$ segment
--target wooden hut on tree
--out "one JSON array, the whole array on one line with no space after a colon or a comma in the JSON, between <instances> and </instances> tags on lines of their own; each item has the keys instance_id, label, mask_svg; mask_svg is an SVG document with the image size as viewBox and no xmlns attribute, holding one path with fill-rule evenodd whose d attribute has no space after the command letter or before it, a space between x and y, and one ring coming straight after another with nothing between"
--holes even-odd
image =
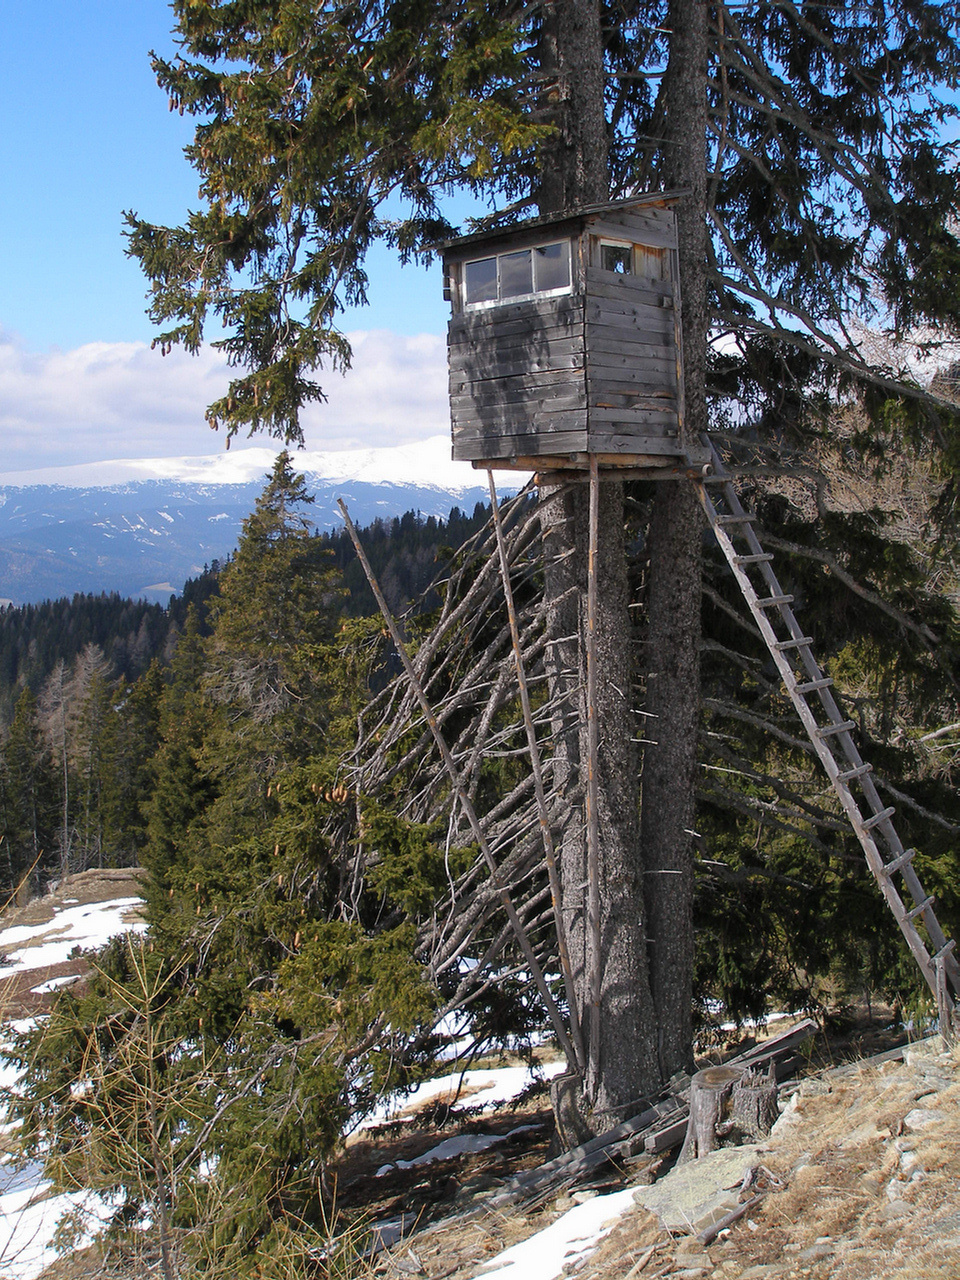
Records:
<instances>
[{"instance_id":1,"label":"wooden hut on tree","mask_svg":"<svg viewBox=\"0 0 960 1280\"><path fill-rule=\"evenodd\" d=\"M675 195L657 193L585 208L565 216L532 218L512 227L460 237L444 249L445 292L454 309L447 334L454 458L485 466L543 470L587 469L592 455L600 467L649 471L654 475L707 462L708 452L700 443L683 446L683 373Z\"/></svg>"},{"instance_id":2,"label":"wooden hut on tree","mask_svg":"<svg viewBox=\"0 0 960 1280\"><path fill-rule=\"evenodd\" d=\"M558 473L588 472L590 488L586 565L585 690L579 706L586 731L585 751L579 752L585 835L585 896L570 946L564 910L556 918L560 954L570 990L576 1074L585 1081L587 1099L595 1098L601 1074L604 966L611 940L609 901L605 901L600 809L598 709L599 523L601 476L694 479L700 502L802 723L937 1005L943 1034L950 1038L960 1022L960 965L936 915L934 898L926 893L893 822L895 806L885 805L850 732L855 722L846 719L821 668L755 529L756 517L746 510L707 437L692 441L684 422L683 348L675 193L651 193L459 238L444 247L445 291L453 309L448 338L453 457L491 470L495 467L536 470L541 487L555 485ZM501 549L505 593L510 601L506 558Z\"/></svg>"}]
</instances>

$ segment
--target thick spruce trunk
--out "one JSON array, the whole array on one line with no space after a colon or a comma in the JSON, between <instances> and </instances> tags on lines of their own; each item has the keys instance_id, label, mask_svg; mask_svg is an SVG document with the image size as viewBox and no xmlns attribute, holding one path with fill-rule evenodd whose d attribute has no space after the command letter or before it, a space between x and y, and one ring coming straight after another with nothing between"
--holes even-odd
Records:
<instances>
[{"instance_id":1,"label":"thick spruce trunk","mask_svg":"<svg viewBox=\"0 0 960 1280\"><path fill-rule=\"evenodd\" d=\"M624 535L623 485L605 481L600 488L598 559L599 586L596 637L598 750L593 763L597 776L598 882L600 905L600 1008L593 1006L591 988L595 944L587 917L588 872L585 822L570 823L560 839L563 916L568 932L579 1014L589 1060L582 1101L585 1125L598 1132L618 1124L639 1100L657 1093L661 1080L644 941L642 869L639 854L638 763L633 739L636 733L632 700L633 664ZM548 560L546 588L551 607L551 662L554 691L564 694L563 710L556 723L555 786L577 799L576 811L583 812L588 754L585 656L587 605L588 485L584 483L542 488Z\"/></svg>"},{"instance_id":2,"label":"thick spruce trunk","mask_svg":"<svg viewBox=\"0 0 960 1280\"><path fill-rule=\"evenodd\" d=\"M699 665L701 557L700 508L691 484L661 482L655 499L650 531L650 566L647 596L646 709L650 715L644 727L641 839L651 992L657 1025L657 1057L663 1080L692 1065L693 894L692 837L695 810L696 748L700 710Z\"/></svg>"},{"instance_id":3,"label":"thick spruce trunk","mask_svg":"<svg viewBox=\"0 0 960 1280\"><path fill-rule=\"evenodd\" d=\"M577 998L588 1058L582 1101L583 1118L595 1131L609 1128L692 1059L692 827L699 700L700 512L691 486L682 480L659 484L651 528L647 656L648 708L658 719L645 721L645 735L657 743L645 752L642 821L635 747L633 645L628 603L622 483L605 481L601 485L598 558L597 688L598 870L600 901L600 1000L592 1004L590 978L595 959L586 908L588 876L585 823L571 823L561 837L562 910L569 932ZM680 259L687 367L685 428L688 439L705 430L705 357L706 353L705 100L706 7L691 0L675 0L671 10L671 50L664 94L666 125L664 185L691 189L679 210ZM557 135L544 163L538 196L542 213L554 213L609 198L599 3L594 0L561 0L545 10L541 60L551 91ZM584 483L563 487L554 479L541 487L547 553L546 591L550 609L552 688L565 696L555 727L555 786L574 796L582 813L588 753L585 677L589 487Z\"/></svg>"},{"instance_id":4,"label":"thick spruce trunk","mask_svg":"<svg viewBox=\"0 0 960 1280\"><path fill-rule=\"evenodd\" d=\"M643 761L641 838L652 994L657 1021L659 1066L664 1079L692 1065L692 983L694 942L692 921L694 804L700 701L699 653L700 643L702 513L691 484L683 481L658 484L650 532L650 562L647 598L647 710L657 716L647 724ZM685 376L684 440L696 440L707 428L706 393L707 313L706 284L706 101L705 92L707 9L701 0L672 0L668 22L671 32L670 54L663 88L665 186L687 190L677 209Z\"/></svg>"},{"instance_id":5,"label":"thick spruce trunk","mask_svg":"<svg viewBox=\"0 0 960 1280\"><path fill-rule=\"evenodd\" d=\"M639 790L632 695L634 678L624 538L623 484L606 481L600 485L597 570L599 586L596 636L598 749L593 763L597 778L598 875L600 903L599 958L594 956L594 939L587 923L587 842L584 822L571 823L560 837L563 916L568 929L580 1017L588 1058L581 1105L586 1125L597 1131L615 1126L642 1097L655 1093L661 1080L644 941L642 870L639 855ZM557 135L542 168L538 197L542 213L553 213L609 199L599 3L594 0L562 0L546 10L542 48L542 66L550 79ZM587 553L589 538L589 494L586 482L565 486L548 482L541 486L547 551L546 590L551 609L553 690L566 696L556 724L555 784L563 791L577 790L577 811L582 813L588 753L585 662L587 618ZM600 963L599 1007L591 999L591 972Z\"/></svg>"}]
</instances>

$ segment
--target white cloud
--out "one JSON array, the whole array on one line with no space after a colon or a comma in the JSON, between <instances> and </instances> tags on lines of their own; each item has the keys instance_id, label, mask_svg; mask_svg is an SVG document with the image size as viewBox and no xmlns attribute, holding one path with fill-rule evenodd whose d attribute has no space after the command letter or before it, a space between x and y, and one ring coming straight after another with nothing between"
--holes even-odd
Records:
<instances>
[{"instance_id":1,"label":"white cloud","mask_svg":"<svg viewBox=\"0 0 960 1280\"><path fill-rule=\"evenodd\" d=\"M0 330L0 472L117 458L211 453L224 444L204 423L204 408L225 391L230 372L222 355L207 347L195 358L178 349L165 357L141 343L89 343L69 351L31 352L11 333ZM329 399L303 413L308 447L332 449L403 444L448 431L448 420L444 339L430 333L407 338L382 329L349 334L354 347L354 366L345 376L321 371L318 378Z\"/></svg>"}]
</instances>

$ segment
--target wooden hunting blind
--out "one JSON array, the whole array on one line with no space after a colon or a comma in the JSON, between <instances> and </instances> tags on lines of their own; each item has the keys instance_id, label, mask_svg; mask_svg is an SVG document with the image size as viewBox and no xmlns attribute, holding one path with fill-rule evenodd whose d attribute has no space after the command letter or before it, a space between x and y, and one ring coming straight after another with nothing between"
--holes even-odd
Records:
<instances>
[{"instance_id":1,"label":"wooden hunting blind","mask_svg":"<svg viewBox=\"0 0 960 1280\"><path fill-rule=\"evenodd\" d=\"M586 208L560 217L531 219L515 225L460 238L444 246L445 289L454 309L447 334L454 458L477 466L521 469L586 468L590 454L604 467L644 469L699 465L707 459L682 448L683 382L676 224L671 193L658 193Z\"/></svg>"}]
</instances>

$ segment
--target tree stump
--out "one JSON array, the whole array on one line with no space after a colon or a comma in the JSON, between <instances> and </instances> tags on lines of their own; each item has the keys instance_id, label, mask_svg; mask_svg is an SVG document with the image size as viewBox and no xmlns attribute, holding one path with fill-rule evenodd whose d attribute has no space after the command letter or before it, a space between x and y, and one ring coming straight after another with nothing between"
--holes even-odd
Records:
<instances>
[{"instance_id":1,"label":"tree stump","mask_svg":"<svg viewBox=\"0 0 960 1280\"><path fill-rule=\"evenodd\" d=\"M768 1133L778 1115L776 1078L772 1063L768 1075L742 1066L724 1066L708 1068L696 1073L691 1080L690 1113L685 1140L677 1164L706 1155L715 1149L722 1138L733 1138L734 1142L760 1139Z\"/></svg>"},{"instance_id":2,"label":"tree stump","mask_svg":"<svg viewBox=\"0 0 960 1280\"><path fill-rule=\"evenodd\" d=\"M756 1141L767 1135L778 1116L776 1075L772 1063L767 1073L747 1068L734 1087L731 1103L731 1113L728 1132L733 1133L738 1141Z\"/></svg>"},{"instance_id":3,"label":"tree stump","mask_svg":"<svg viewBox=\"0 0 960 1280\"><path fill-rule=\"evenodd\" d=\"M744 1072L744 1067L720 1066L703 1069L695 1074L691 1079L690 1112L686 1136L678 1160L678 1164L706 1155L716 1148L718 1141L718 1128L727 1117L731 1094Z\"/></svg>"}]
</instances>

